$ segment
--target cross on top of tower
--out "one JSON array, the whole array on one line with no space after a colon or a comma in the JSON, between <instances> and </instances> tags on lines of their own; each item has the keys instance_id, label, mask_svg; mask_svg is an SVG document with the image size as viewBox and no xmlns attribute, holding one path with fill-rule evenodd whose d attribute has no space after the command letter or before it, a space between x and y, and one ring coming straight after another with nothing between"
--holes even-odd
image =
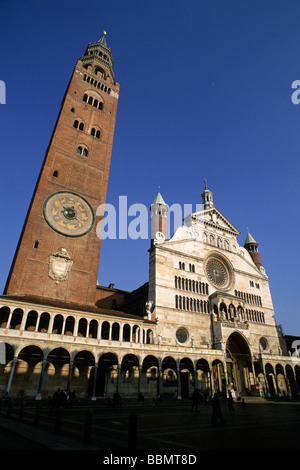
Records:
<instances>
[{"instance_id":1,"label":"cross on top of tower","mask_svg":"<svg viewBox=\"0 0 300 470\"><path fill-rule=\"evenodd\" d=\"M107 46L106 43L106 38L105 40L106 34L107 34L105 30L104 29L103 34L102 36L98 42L103 44L103 45Z\"/></svg>"}]
</instances>

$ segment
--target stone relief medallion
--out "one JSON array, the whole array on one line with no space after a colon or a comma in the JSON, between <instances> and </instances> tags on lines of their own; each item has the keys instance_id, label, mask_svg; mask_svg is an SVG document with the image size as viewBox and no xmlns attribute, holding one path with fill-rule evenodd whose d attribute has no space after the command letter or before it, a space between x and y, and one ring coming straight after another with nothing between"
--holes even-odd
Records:
<instances>
[{"instance_id":1,"label":"stone relief medallion","mask_svg":"<svg viewBox=\"0 0 300 470\"><path fill-rule=\"evenodd\" d=\"M49 268L49 272L48 274L50 278L56 281L56 283L67 280L70 273L73 262L65 248L63 248L55 254L50 255Z\"/></svg>"},{"instance_id":2,"label":"stone relief medallion","mask_svg":"<svg viewBox=\"0 0 300 470\"><path fill-rule=\"evenodd\" d=\"M211 284L217 288L223 290L227 290L232 285L233 279L233 275L232 270L227 262L222 258L216 255L211 255L207 260L205 265L205 269L206 275Z\"/></svg>"}]
</instances>

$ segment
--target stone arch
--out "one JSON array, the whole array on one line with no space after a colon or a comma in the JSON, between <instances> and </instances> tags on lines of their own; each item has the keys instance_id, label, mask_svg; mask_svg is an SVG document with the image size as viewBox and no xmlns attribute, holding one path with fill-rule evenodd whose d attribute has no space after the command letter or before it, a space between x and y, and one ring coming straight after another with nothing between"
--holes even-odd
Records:
<instances>
[{"instance_id":1,"label":"stone arch","mask_svg":"<svg viewBox=\"0 0 300 470\"><path fill-rule=\"evenodd\" d=\"M176 360L171 356L166 356L162 361L162 395L167 398L174 398L178 390L178 382L177 367Z\"/></svg>"},{"instance_id":2,"label":"stone arch","mask_svg":"<svg viewBox=\"0 0 300 470\"><path fill-rule=\"evenodd\" d=\"M220 394L225 394L226 392L226 379L225 374L224 365L221 360L217 359L215 359L212 363L212 392Z\"/></svg>"},{"instance_id":3,"label":"stone arch","mask_svg":"<svg viewBox=\"0 0 300 470\"><path fill-rule=\"evenodd\" d=\"M17 308L13 310L12 315L10 322L9 328L19 330L21 327L22 320L24 315L23 309L19 308Z\"/></svg>"},{"instance_id":4,"label":"stone arch","mask_svg":"<svg viewBox=\"0 0 300 470\"><path fill-rule=\"evenodd\" d=\"M121 372L120 389L120 393L128 397L133 396L137 396L139 376L139 358L134 354L126 354L123 358L121 362Z\"/></svg>"},{"instance_id":5,"label":"stone arch","mask_svg":"<svg viewBox=\"0 0 300 470\"><path fill-rule=\"evenodd\" d=\"M74 332L74 330L75 320L73 316L68 316L66 319L64 329L64 334L70 336L72 336Z\"/></svg>"},{"instance_id":6,"label":"stone arch","mask_svg":"<svg viewBox=\"0 0 300 470\"><path fill-rule=\"evenodd\" d=\"M114 322L112 325L111 334L111 339L115 341L119 341L120 337L120 326L118 322Z\"/></svg>"},{"instance_id":7,"label":"stone arch","mask_svg":"<svg viewBox=\"0 0 300 470\"><path fill-rule=\"evenodd\" d=\"M9 317L10 313L10 308L6 306L2 306L0 309L0 328L7 328L8 324Z\"/></svg>"},{"instance_id":8,"label":"stone arch","mask_svg":"<svg viewBox=\"0 0 300 470\"><path fill-rule=\"evenodd\" d=\"M229 336L226 343L226 358L227 382L230 390L238 393L239 395L248 394L255 385L255 376L252 365L251 351L247 339L239 332L232 332Z\"/></svg>"},{"instance_id":9,"label":"stone arch","mask_svg":"<svg viewBox=\"0 0 300 470\"><path fill-rule=\"evenodd\" d=\"M39 379L40 379L41 365L44 355L42 350L39 346L33 345L27 345L20 350L17 357L17 361L14 373L11 389L11 395L18 397L32 397L36 395L38 389Z\"/></svg>"},{"instance_id":10,"label":"stone arch","mask_svg":"<svg viewBox=\"0 0 300 470\"><path fill-rule=\"evenodd\" d=\"M275 368L276 376L276 380L277 392L279 396L287 396L288 392L285 377L285 373L282 364L276 364Z\"/></svg>"},{"instance_id":11,"label":"stone arch","mask_svg":"<svg viewBox=\"0 0 300 470\"><path fill-rule=\"evenodd\" d=\"M48 393L52 396L55 390L59 388L62 390L67 390L68 384L68 374L70 362L70 353L64 348L57 347L48 352L47 357L47 365L44 376L43 391L44 393Z\"/></svg>"},{"instance_id":12,"label":"stone arch","mask_svg":"<svg viewBox=\"0 0 300 470\"><path fill-rule=\"evenodd\" d=\"M191 389L194 383L194 367L193 363L191 359L187 357L185 357L180 360L179 369L180 367L180 381L181 397L184 398L189 398L191 393Z\"/></svg>"},{"instance_id":13,"label":"stone arch","mask_svg":"<svg viewBox=\"0 0 300 470\"><path fill-rule=\"evenodd\" d=\"M101 339L107 340L109 339L110 327L110 323L108 321L104 321L101 326Z\"/></svg>"},{"instance_id":14,"label":"stone arch","mask_svg":"<svg viewBox=\"0 0 300 470\"><path fill-rule=\"evenodd\" d=\"M77 352L74 357L73 363L72 374L70 378L70 382L69 387L70 391L76 391L76 395L83 397L90 396L92 395L93 387L94 372L92 373L95 369L95 358L94 354L90 351L84 349Z\"/></svg>"},{"instance_id":15,"label":"stone arch","mask_svg":"<svg viewBox=\"0 0 300 470\"><path fill-rule=\"evenodd\" d=\"M287 364L286 367L286 376L288 384L289 391L290 395L294 397L295 396L297 395L297 388L295 378L295 376L292 368L291 365Z\"/></svg>"},{"instance_id":16,"label":"stone arch","mask_svg":"<svg viewBox=\"0 0 300 470\"><path fill-rule=\"evenodd\" d=\"M87 335L87 333L88 323L86 318L80 318L78 325L78 331L77 336L80 337L86 337Z\"/></svg>"},{"instance_id":17,"label":"stone arch","mask_svg":"<svg viewBox=\"0 0 300 470\"><path fill-rule=\"evenodd\" d=\"M96 339L98 335L98 331L99 325L97 320L93 319L92 319L89 324L88 330L88 334L89 338L93 338Z\"/></svg>"},{"instance_id":18,"label":"stone arch","mask_svg":"<svg viewBox=\"0 0 300 470\"><path fill-rule=\"evenodd\" d=\"M101 355L98 362L97 375L95 382L95 396L112 396L117 389L118 371L118 358L116 354L110 352L106 352Z\"/></svg>"},{"instance_id":19,"label":"stone arch","mask_svg":"<svg viewBox=\"0 0 300 470\"><path fill-rule=\"evenodd\" d=\"M35 331L37 323L38 315L37 311L33 310L30 310L27 315L26 319L25 328L26 331Z\"/></svg>"},{"instance_id":20,"label":"stone arch","mask_svg":"<svg viewBox=\"0 0 300 470\"><path fill-rule=\"evenodd\" d=\"M47 312L43 312L40 316L38 328L38 331L44 333L48 332L50 320L50 314Z\"/></svg>"},{"instance_id":21,"label":"stone arch","mask_svg":"<svg viewBox=\"0 0 300 470\"><path fill-rule=\"evenodd\" d=\"M210 376L209 365L206 359L200 358L202 359L197 360L195 366L195 376L196 386L200 391L202 393L208 396L210 393L211 395Z\"/></svg>"},{"instance_id":22,"label":"stone arch","mask_svg":"<svg viewBox=\"0 0 300 470\"><path fill-rule=\"evenodd\" d=\"M270 396L275 396L276 394L276 388L275 375L273 366L269 363L266 363L265 366L265 373L267 382L268 392Z\"/></svg>"},{"instance_id":23,"label":"stone arch","mask_svg":"<svg viewBox=\"0 0 300 470\"><path fill-rule=\"evenodd\" d=\"M152 355L147 355L143 360L141 366L141 390L144 395L150 397L156 397L159 392L159 362L157 358Z\"/></svg>"}]
</instances>

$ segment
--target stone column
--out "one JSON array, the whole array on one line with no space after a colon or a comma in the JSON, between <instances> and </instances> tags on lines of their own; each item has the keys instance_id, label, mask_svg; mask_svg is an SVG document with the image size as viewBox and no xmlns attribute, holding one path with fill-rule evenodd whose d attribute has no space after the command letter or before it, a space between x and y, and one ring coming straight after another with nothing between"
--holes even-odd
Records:
<instances>
[{"instance_id":1,"label":"stone column","mask_svg":"<svg viewBox=\"0 0 300 470\"><path fill-rule=\"evenodd\" d=\"M119 335L119 341L122 342L123 340L123 333L124 323L122 323L120 324Z\"/></svg>"},{"instance_id":2,"label":"stone column","mask_svg":"<svg viewBox=\"0 0 300 470\"><path fill-rule=\"evenodd\" d=\"M212 397L214 393L212 379L212 371L211 367L208 366L209 384L210 382L210 394Z\"/></svg>"},{"instance_id":3,"label":"stone column","mask_svg":"<svg viewBox=\"0 0 300 470\"><path fill-rule=\"evenodd\" d=\"M41 312L38 312L37 323L36 321L35 331L38 332L39 324L40 324Z\"/></svg>"},{"instance_id":4,"label":"stone column","mask_svg":"<svg viewBox=\"0 0 300 470\"><path fill-rule=\"evenodd\" d=\"M227 397L228 394L228 382L227 369L227 365L225 360L223 366L224 367L224 371L225 385L225 391Z\"/></svg>"},{"instance_id":5,"label":"stone column","mask_svg":"<svg viewBox=\"0 0 300 470\"><path fill-rule=\"evenodd\" d=\"M12 365L10 373L6 390L7 393L9 394L11 386L14 373L15 369L18 359L16 358L14 358L12 362Z\"/></svg>"},{"instance_id":6,"label":"stone column","mask_svg":"<svg viewBox=\"0 0 300 470\"><path fill-rule=\"evenodd\" d=\"M42 387L43 379L45 368L47 364L47 360L43 360L42 362L42 366L39 380L38 391L37 390L36 400L41 400L42 398L41 391Z\"/></svg>"},{"instance_id":7,"label":"stone column","mask_svg":"<svg viewBox=\"0 0 300 470\"><path fill-rule=\"evenodd\" d=\"M181 399L181 386L180 369L180 360L177 360L176 364L177 374L177 399Z\"/></svg>"},{"instance_id":8,"label":"stone column","mask_svg":"<svg viewBox=\"0 0 300 470\"><path fill-rule=\"evenodd\" d=\"M53 314L54 313L50 314L50 319L48 327L48 333L52 333L53 329L54 319L55 319L55 315Z\"/></svg>"},{"instance_id":9,"label":"stone column","mask_svg":"<svg viewBox=\"0 0 300 470\"><path fill-rule=\"evenodd\" d=\"M24 331L27 319L28 311L28 309L24 309L23 311L23 315L20 327L20 331ZM9 318L9 323L10 323L11 318L10 320ZM9 328L9 324L8 325Z\"/></svg>"},{"instance_id":10,"label":"stone column","mask_svg":"<svg viewBox=\"0 0 300 470\"><path fill-rule=\"evenodd\" d=\"M11 320L13 313L12 309L10 309L10 312L8 316L6 328L9 329L11 321ZM23 317L21 323L22 325L23 321L23 318L26 316L24 310L23 312Z\"/></svg>"},{"instance_id":11,"label":"stone column","mask_svg":"<svg viewBox=\"0 0 300 470\"><path fill-rule=\"evenodd\" d=\"M101 333L102 325L102 321L99 321L98 324L97 339L98 341L101 340Z\"/></svg>"},{"instance_id":12,"label":"stone column","mask_svg":"<svg viewBox=\"0 0 300 470\"><path fill-rule=\"evenodd\" d=\"M138 398L141 392L141 381L142 367L140 364L138 367L139 372L138 381Z\"/></svg>"},{"instance_id":13,"label":"stone column","mask_svg":"<svg viewBox=\"0 0 300 470\"><path fill-rule=\"evenodd\" d=\"M120 377L121 368L121 364L117 364L117 380L116 389L117 393L119 391Z\"/></svg>"},{"instance_id":14,"label":"stone column","mask_svg":"<svg viewBox=\"0 0 300 470\"><path fill-rule=\"evenodd\" d=\"M161 358L158 358L158 386L157 395L160 396L162 395L162 365Z\"/></svg>"},{"instance_id":15,"label":"stone column","mask_svg":"<svg viewBox=\"0 0 300 470\"><path fill-rule=\"evenodd\" d=\"M96 400L96 390L97 376L98 368L98 364L95 364L94 371L93 389L92 394L92 398L90 399L95 400Z\"/></svg>"},{"instance_id":16,"label":"stone column","mask_svg":"<svg viewBox=\"0 0 300 470\"><path fill-rule=\"evenodd\" d=\"M67 396L69 396L70 389L71 377L72 379L73 365L74 365L73 361L70 361L69 367L69 371L67 383Z\"/></svg>"}]
</instances>

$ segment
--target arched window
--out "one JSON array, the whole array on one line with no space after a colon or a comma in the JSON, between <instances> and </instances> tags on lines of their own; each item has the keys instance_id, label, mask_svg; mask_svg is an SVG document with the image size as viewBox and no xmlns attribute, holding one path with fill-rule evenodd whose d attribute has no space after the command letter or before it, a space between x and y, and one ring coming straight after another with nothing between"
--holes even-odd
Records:
<instances>
[{"instance_id":1,"label":"arched window","mask_svg":"<svg viewBox=\"0 0 300 470\"><path fill-rule=\"evenodd\" d=\"M88 102L88 104L92 104L93 102L93 98L91 97L89 97Z\"/></svg>"},{"instance_id":2,"label":"arched window","mask_svg":"<svg viewBox=\"0 0 300 470\"><path fill-rule=\"evenodd\" d=\"M98 107L98 109L103 110L103 102L99 102Z\"/></svg>"},{"instance_id":3,"label":"arched window","mask_svg":"<svg viewBox=\"0 0 300 470\"><path fill-rule=\"evenodd\" d=\"M95 132L95 128L92 128L91 131L91 135L94 136L95 136L96 130Z\"/></svg>"},{"instance_id":4,"label":"arched window","mask_svg":"<svg viewBox=\"0 0 300 470\"><path fill-rule=\"evenodd\" d=\"M77 129L79 125L78 120L75 120L73 124L73 127Z\"/></svg>"},{"instance_id":5,"label":"arched window","mask_svg":"<svg viewBox=\"0 0 300 470\"><path fill-rule=\"evenodd\" d=\"M79 146L78 145L77 152L80 155L86 156L88 155L88 151L85 147Z\"/></svg>"},{"instance_id":6,"label":"arched window","mask_svg":"<svg viewBox=\"0 0 300 470\"><path fill-rule=\"evenodd\" d=\"M83 101L86 102L87 102L88 99L88 95L85 93L83 96Z\"/></svg>"},{"instance_id":7,"label":"arched window","mask_svg":"<svg viewBox=\"0 0 300 470\"><path fill-rule=\"evenodd\" d=\"M93 106L96 107L98 106L98 101L96 98L93 103Z\"/></svg>"},{"instance_id":8,"label":"arched window","mask_svg":"<svg viewBox=\"0 0 300 470\"><path fill-rule=\"evenodd\" d=\"M79 125L79 130L83 131L84 127L84 123L83 125L82 121Z\"/></svg>"},{"instance_id":9,"label":"arched window","mask_svg":"<svg viewBox=\"0 0 300 470\"><path fill-rule=\"evenodd\" d=\"M97 130L96 133L96 138L98 138L99 140L100 136L100 130Z\"/></svg>"}]
</instances>

